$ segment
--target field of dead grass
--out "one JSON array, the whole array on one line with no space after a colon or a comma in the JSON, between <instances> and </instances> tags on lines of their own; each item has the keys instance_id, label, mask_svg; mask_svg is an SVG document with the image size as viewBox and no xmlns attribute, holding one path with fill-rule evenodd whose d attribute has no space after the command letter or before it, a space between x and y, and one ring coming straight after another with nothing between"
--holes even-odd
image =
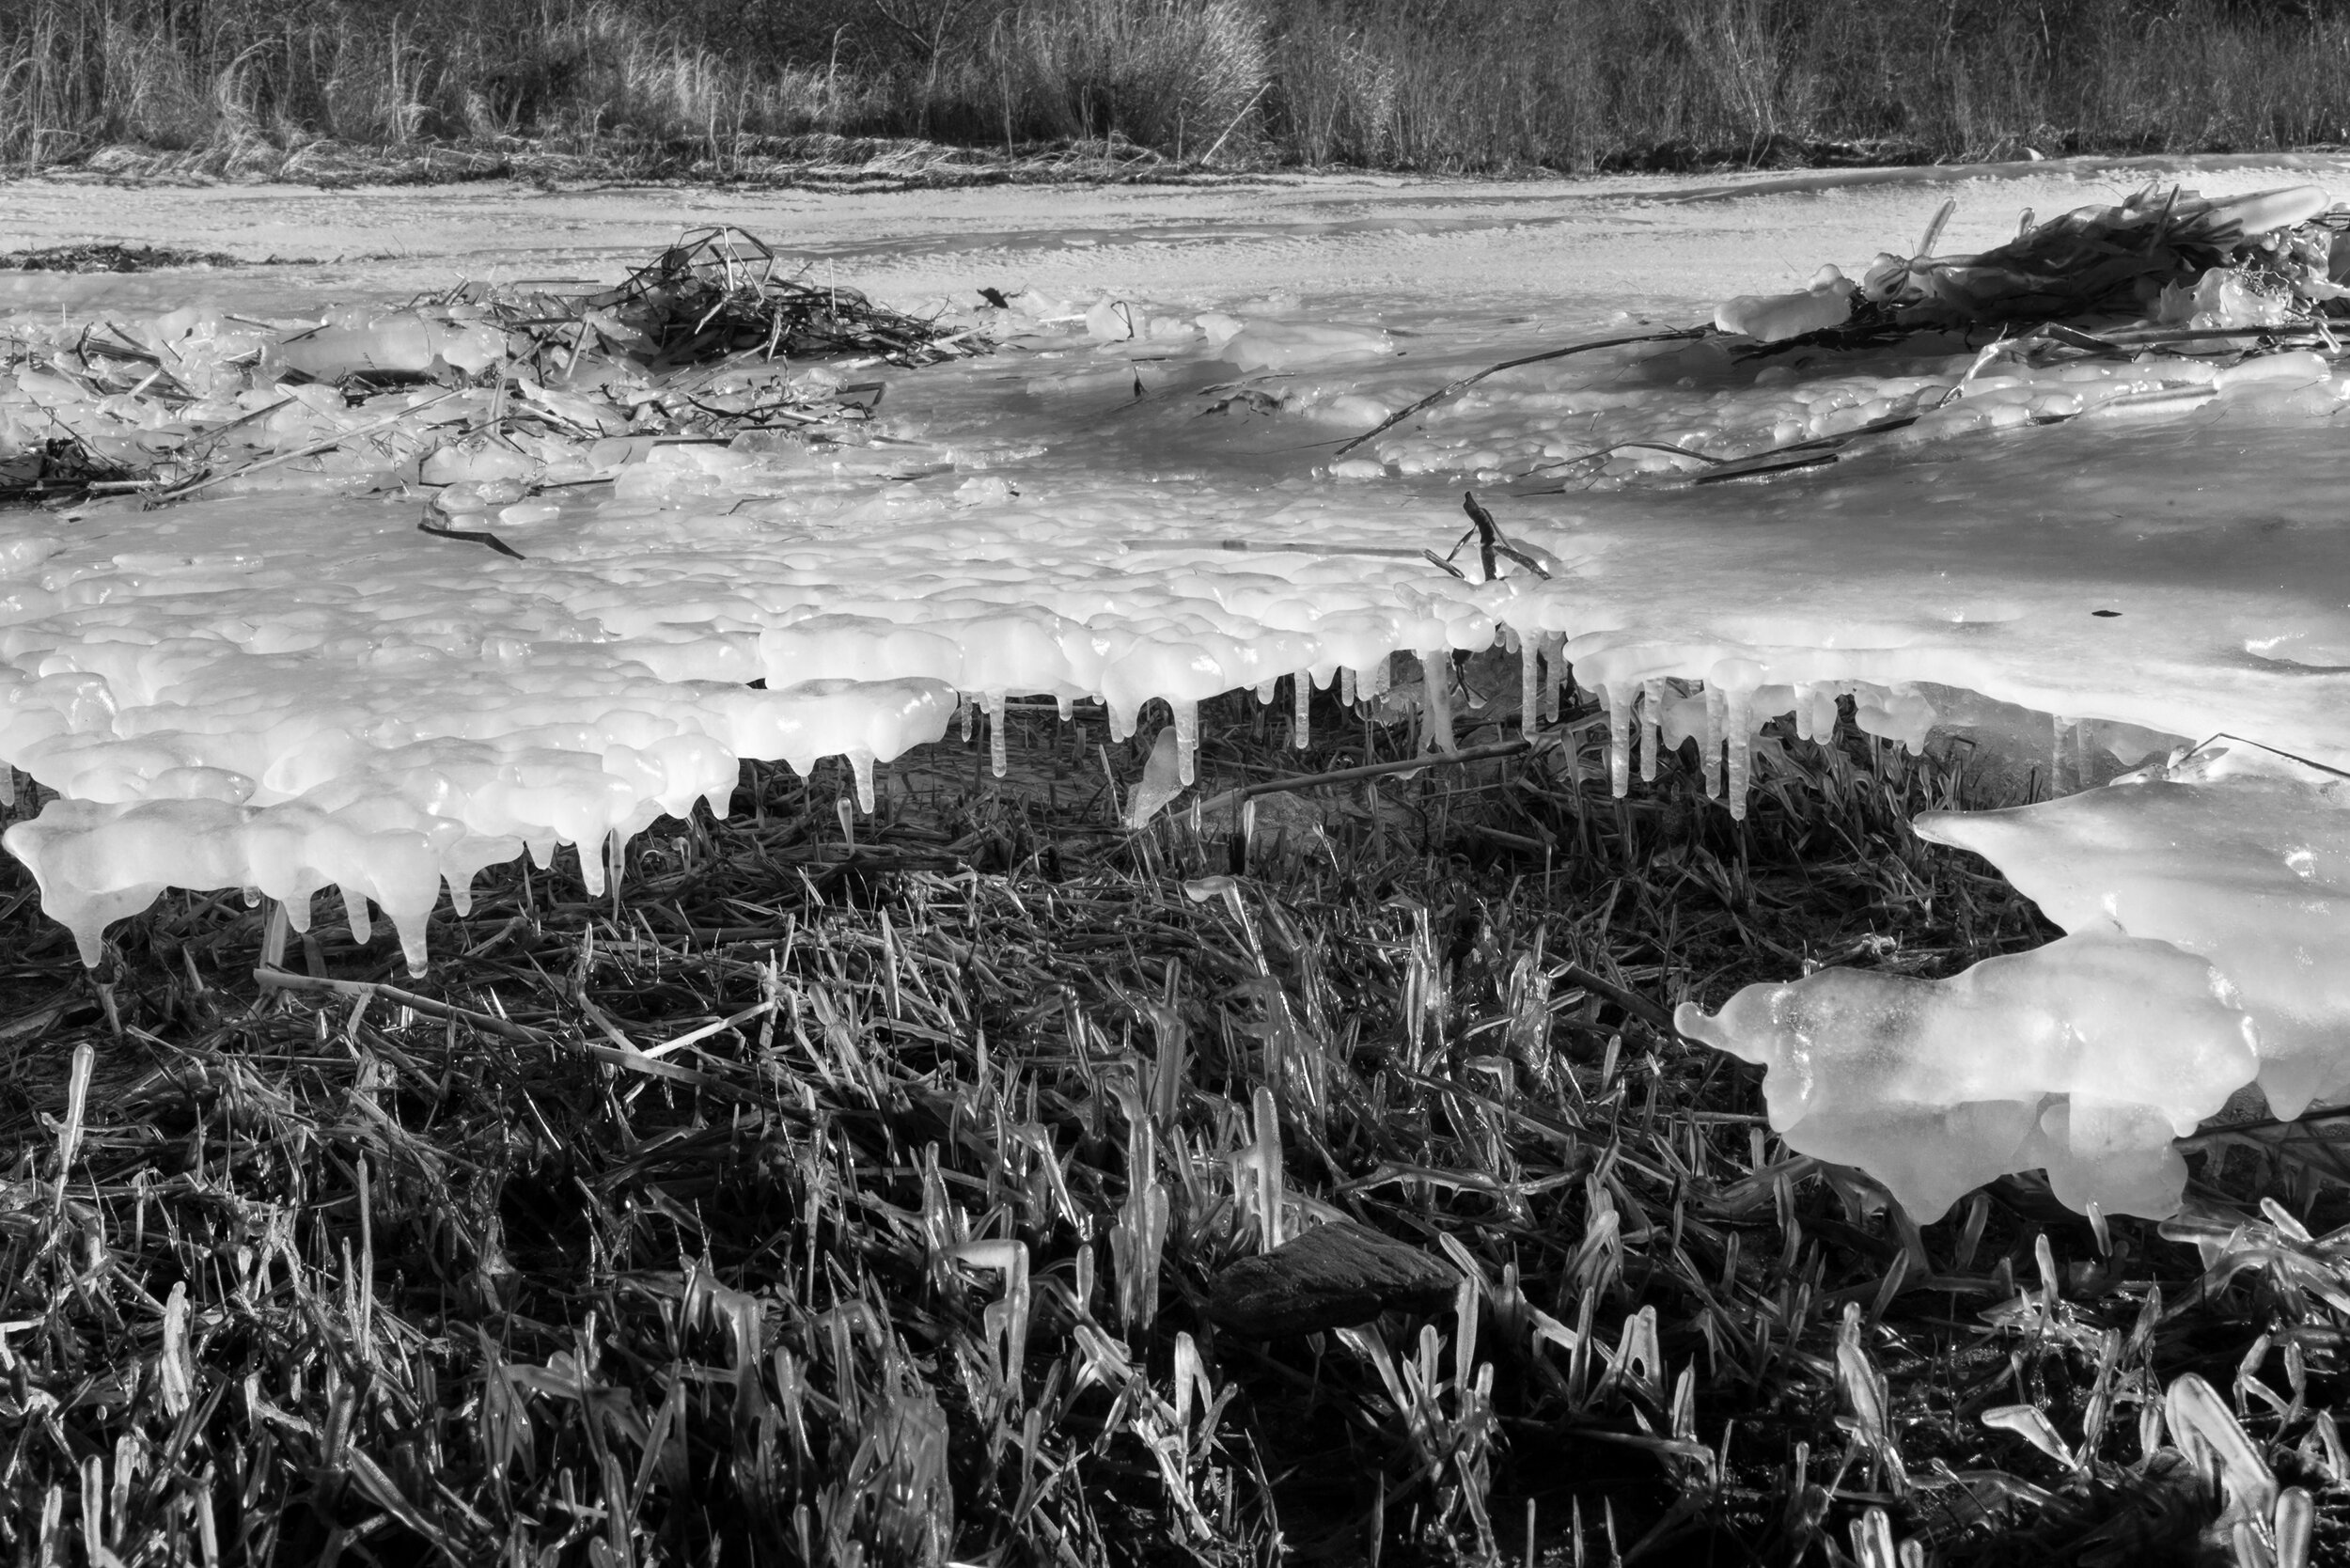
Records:
<instances>
[{"instance_id":1,"label":"field of dead grass","mask_svg":"<svg viewBox=\"0 0 2350 1568\"><path fill-rule=\"evenodd\" d=\"M25 1563L1412 1562L2306 1563L2344 1549L2349 1462L2332 1415L2350 1280L2326 1122L2202 1140L2190 1221L2092 1229L2028 1180L2007 1179L1920 1231L1857 1176L1790 1153L1768 1131L1750 1071L1673 1037L1666 1009L1823 961L1942 974L2050 933L1982 863L1917 841L1909 813L1965 796L1964 758L1906 760L1850 729L1764 767L1748 821L1734 825L1684 767L1608 799L1589 712L1569 711L1533 754L1260 798L1246 839L1230 814L1117 825L1146 745L1104 746L1101 713L1012 706L1000 783L983 729L892 764L877 817L849 818L846 776L751 765L725 820L666 821L634 842L617 892L590 900L571 858L490 872L464 918L442 911L425 979L329 918L303 937L233 895L175 895L114 932L104 967L86 974L13 863L0 874L0 1550ZM1232 1326L1230 1265L1325 1223L1365 1226L1449 1272L1447 1298L1309 1335L1268 1338ZM1402 738L1329 696L1304 755L1288 749L1287 707L1228 698L1204 713L1203 792L1399 758ZM1465 669L1491 695L1462 744L1514 735L1513 681L1496 658Z\"/></svg>"},{"instance_id":2,"label":"field of dead grass","mask_svg":"<svg viewBox=\"0 0 2350 1568\"><path fill-rule=\"evenodd\" d=\"M2350 142L2350 30L2338 7L2301 0L1948 0L1925 8L1897 0L223 0L194 8L165 0L14 0L0 15L0 166L86 165L128 174L352 181L494 177L824 180L832 165L885 160L944 184L974 179L973 163L1005 178L1051 178L1069 166L1123 173L1295 165L1460 172L1978 161L2065 153L2235 151Z\"/></svg>"}]
</instances>

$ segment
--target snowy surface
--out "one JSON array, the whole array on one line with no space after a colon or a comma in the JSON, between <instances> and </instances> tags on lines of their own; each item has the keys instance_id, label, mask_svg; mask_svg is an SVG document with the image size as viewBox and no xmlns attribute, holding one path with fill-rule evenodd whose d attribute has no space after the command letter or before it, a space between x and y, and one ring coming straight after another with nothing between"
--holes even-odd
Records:
<instances>
[{"instance_id":1,"label":"snowy surface","mask_svg":"<svg viewBox=\"0 0 2350 1568\"><path fill-rule=\"evenodd\" d=\"M1946 196L1959 201L1943 248L1986 247L2014 234L2018 213L2112 201L2161 174L2215 196L2321 180L2350 196L2350 167L2300 159L2290 172L2232 161L1764 180L1473 186L1356 179L1209 189L828 195L10 188L12 245L109 237L317 261L118 278L0 274L0 306L25 332L198 307L285 323L474 278L614 280L689 224L737 222L889 305L986 327L999 353L885 379L882 418L838 442L784 440L538 455L528 479L606 477L483 513L524 560L416 531L427 481L467 478L359 444L169 509L0 513L0 756L69 797L8 839L85 943L165 886L252 886L294 902L331 884L384 908L415 961L435 891L525 847L595 846L731 786L738 758L885 760L945 729L959 698L1101 697L1122 731L1165 699L1181 732L1199 698L1297 673L1361 691L1382 681L1387 653L1515 643L1563 654L1611 703L1620 779L1655 745L1695 733L1740 802L1750 732L1785 712L1807 732L1849 694L1865 729L1918 745L1938 725L2047 755L2073 785L2224 732L2333 768L2350 768L2350 541L2341 379L2309 354L2237 375L2179 361L2066 374L2013 375L1956 337L1871 356L1738 358L1716 341L1638 345L1512 370L1342 455L1339 446L1453 378L1539 349L1709 321L1726 299L1803 290L1821 266L1907 252ZM2150 873L2134 855L2083 850L2116 812L2060 802L2021 829L1937 830L1991 855L2071 929L2084 909L2181 957L2185 986L2234 985L2278 1058L2340 1058L2347 1001L2323 986L2279 987L2194 891L2292 851L2215 838ZM1873 455L1759 484L1678 485L1698 463L1651 446L1561 468L1625 440L1734 456L1920 409L1935 411ZM1457 539L1467 487L1547 572L1451 576L1418 557ZM2048 1113L2128 1042L2091 1028L2105 1055L2005 1095L2046 1144ZM2208 1110L2203 1081L2166 1097L2106 1093L2170 1127ZM2261 1070L2285 1102L2350 1078L2330 1066ZM39 429L39 389L0 392L19 441ZM2295 803L2326 844L2335 801L2306 779ZM2118 1179L2130 1206L2159 1212L2160 1173ZM2339 925L2297 925L2261 904L2338 965ZM2061 1032L2063 983L2032 992ZM2090 975L2055 949L2034 974ZM2217 777L2172 789L2286 788Z\"/></svg>"}]
</instances>

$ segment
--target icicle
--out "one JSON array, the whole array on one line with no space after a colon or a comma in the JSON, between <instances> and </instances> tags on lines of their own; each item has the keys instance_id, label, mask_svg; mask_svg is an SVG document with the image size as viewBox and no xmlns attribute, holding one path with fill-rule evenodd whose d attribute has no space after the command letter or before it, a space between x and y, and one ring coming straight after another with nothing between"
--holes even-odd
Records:
<instances>
[{"instance_id":1,"label":"icicle","mask_svg":"<svg viewBox=\"0 0 2350 1568\"><path fill-rule=\"evenodd\" d=\"M1058 715L1060 723L1067 724L1073 720L1074 713L1074 705L1073 698L1066 695L1058 695L1057 699Z\"/></svg>"},{"instance_id":2,"label":"icicle","mask_svg":"<svg viewBox=\"0 0 2350 1568\"><path fill-rule=\"evenodd\" d=\"M1814 739L1813 725L1814 686L1811 682L1798 682L1793 683L1794 728L1797 740L1808 741Z\"/></svg>"},{"instance_id":3,"label":"icicle","mask_svg":"<svg viewBox=\"0 0 2350 1568\"><path fill-rule=\"evenodd\" d=\"M1640 776L1645 781L1653 782L1656 777L1662 747L1662 716L1668 695L1663 679L1649 679L1642 683L1642 744Z\"/></svg>"},{"instance_id":4,"label":"icicle","mask_svg":"<svg viewBox=\"0 0 2350 1568\"><path fill-rule=\"evenodd\" d=\"M1005 721L1007 713L1006 692L992 689L984 694L982 698L989 722L991 764L994 776L1000 778L1006 776L1008 770L1008 745Z\"/></svg>"},{"instance_id":5,"label":"icicle","mask_svg":"<svg viewBox=\"0 0 2350 1568\"><path fill-rule=\"evenodd\" d=\"M1255 688L1257 698L1261 706L1271 706L1276 699L1277 693L1277 677L1260 682Z\"/></svg>"},{"instance_id":6,"label":"icicle","mask_svg":"<svg viewBox=\"0 0 2350 1568\"><path fill-rule=\"evenodd\" d=\"M1824 682L1813 687L1815 709L1812 718L1813 739L1824 745L1833 743L1839 716L1838 706L1839 688L1836 684Z\"/></svg>"},{"instance_id":7,"label":"icicle","mask_svg":"<svg viewBox=\"0 0 2350 1568\"><path fill-rule=\"evenodd\" d=\"M602 897L605 888L605 868L603 843L597 844L598 853L592 856L587 853L589 846L583 842L576 845L581 877L587 892L592 897Z\"/></svg>"},{"instance_id":8,"label":"icicle","mask_svg":"<svg viewBox=\"0 0 2350 1568\"><path fill-rule=\"evenodd\" d=\"M1292 677L1294 690L1293 747L1302 750L1308 748L1310 725L1310 697L1313 689L1308 672L1300 671Z\"/></svg>"},{"instance_id":9,"label":"icicle","mask_svg":"<svg viewBox=\"0 0 2350 1568\"><path fill-rule=\"evenodd\" d=\"M1138 710L1115 702L1104 702L1110 740L1114 744L1123 743L1135 735L1138 715Z\"/></svg>"},{"instance_id":10,"label":"icicle","mask_svg":"<svg viewBox=\"0 0 2350 1568\"><path fill-rule=\"evenodd\" d=\"M1546 634L1543 639L1542 652L1546 664L1547 677L1542 696L1542 716L1545 722L1556 723L1560 715L1560 694L1569 676L1567 664L1564 655L1566 638L1563 634Z\"/></svg>"},{"instance_id":11,"label":"icicle","mask_svg":"<svg viewBox=\"0 0 2350 1568\"><path fill-rule=\"evenodd\" d=\"M975 724L975 709L970 693L957 692L961 739L966 745L973 739Z\"/></svg>"},{"instance_id":12,"label":"icicle","mask_svg":"<svg viewBox=\"0 0 2350 1568\"><path fill-rule=\"evenodd\" d=\"M557 846L557 840L551 839L526 840L526 848L530 858L537 869L543 871L551 869L555 851Z\"/></svg>"},{"instance_id":13,"label":"icicle","mask_svg":"<svg viewBox=\"0 0 2350 1568\"><path fill-rule=\"evenodd\" d=\"M1709 682L1705 691L1705 713L1700 744L1706 792L1714 799L1723 796L1722 748L1727 718L1727 694L1720 685Z\"/></svg>"},{"instance_id":14,"label":"icicle","mask_svg":"<svg viewBox=\"0 0 2350 1568\"><path fill-rule=\"evenodd\" d=\"M460 918L467 917L471 915L473 898L470 876L445 878L453 913ZM346 889L343 893L347 910L351 907L351 893ZM352 928L355 936L358 927L353 921Z\"/></svg>"},{"instance_id":15,"label":"icicle","mask_svg":"<svg viewBox=\"0 0 2350 1568\"><path fill-rule=\"evenodd\" d=\"M1340 668L1340 702L1345 707L1351 709L1355 706L1358 698L1358 678L1356 669L1351 666Z\"/></svg>"},{"instance_id":16,"label":"icicle","mask_svg":"<svg viewBox=\"0 0 2350 1568\"><path fill-rule=\"evenodd\" d=\"M1539 727L1538 709L1541 686L1540 655L1537 638L1520 638L1521 681L1520 702L1521 736L1531 738Z\"/></svg>"},{"instance_id":17,"label":"icicle","mask_svg":"<svg viewBox=\"0 0 2350 1568\"><path fill-rule=\"evenodd\" d=\"M855 851L854 813L848 796L837 796L835 804L835 812L845 847L852 853Z\"/></svg>"},{"instance_id":18,"label":"icicle","mask_svg":"<svg viewBox=\"0 0 2350 1568\"><path fill-rule=\"evenodd\" d=\"M2052 798L2065 792L2063 779L2066 743L2072 721L2061 715L2053 715L2047 786L2047 794Z\"/></svg>"},{"instance_id":19,"label":"icicle","mask_svg":"<svg viewBox=\"0 0 2350 1568\"><path fill-rule=\"evenodd\" d=\"M1436 747L1448 755L1457 749L1452 719L1450 682L1451 672L1449 653L1441 651L1421 651L1418 655L1422 666L1424 709Z\"/></svg>"},{"instance_id":20,"label":"icicle","mask_svg":"<svg viewBox=\"0 0 2350 1568\"><path fill-rule=\"evenodd\" d=\"M1633 688L1627 682L1614 682L1606 686L1603 693L1607 709L1608 728L1608 756L1611 791L1618 799L1627 795L1630 774L1630 737Z\"/></svg>"},{"instance_id":21,"label":"icicle","mask_svg":"<svg viewBox=\"0 0 2350 1568\"><path fill-rule=\"evenodd\" d=\"M263 896L259 887L252 886L244 886L242 890L243 902L247 909L258 908Z\"/></svg>"},{"instance_id":22,"label":"icicle","mask_svg":"<svg viewBox=\"0 0 2350 1568\"><path fill-rule=\"evenodd\" d=\"M338 885L338 892L345 909L347 924L353 943L363 947L371 940L371 926L369 907L366 896L348 885ZM466 891L470 902L470 887Z\"/></svg>"},{"instance_id":23,"label":"icicle","mask_svg":"<svg viewBox=\"0 0 2350 1568\"><path fill-rule=\"evenodd\" d=\"M1751 730L1752 691L1742 687L1728 691L1726 698L1728 743L1727 797L1732 819L1742 821L1746 818L1749 774L1749 745Z\"/></svg>"},{"instance_id":24,"label":"icicle","mask_svg":"<svg viewBox=\"0 0 2350 1568\"><path fill-rule=\"evenodd\" d=\"M2094 776L2094 752L2090 725L2086 722L2076 723L2073 729L2074 756L2077 787L2085 791L2092 786Z\"/></svg>"},{"instance_id":25,"label":"icicle","mask_svg":"<svg viewBox=\"0 0 2350 1568\"><path fill-rule=\"evenodd\" d=\"M871 815L876 808L875 776L876 756L870 749L854 748L846 753L854 776L857 806L866 815Z\"/></svg>"},{"instance_id":26,"label":"icicle","mask_svg":"<svg viewBox=\"0 0 2350 1568\"><path fill-rule=\"evenodd\" d=\"M1384 655L1366 671L1370 678L1370 683L1365 695L1375 699L1391 689L1392 655Z\"/></svg>"},{"instance_id":27,"label":"icicle","mask_svg":"<svg viewBox=\"0 0 2350 1568\"><path fill-rule=\"evenodd\" d=\"M1197 702L1170 700L1174 716L1178 754L1179 782L1187 788L1195 781L1195 758L1198 741L1198 714Z\"/></svg>"}]
</instances>

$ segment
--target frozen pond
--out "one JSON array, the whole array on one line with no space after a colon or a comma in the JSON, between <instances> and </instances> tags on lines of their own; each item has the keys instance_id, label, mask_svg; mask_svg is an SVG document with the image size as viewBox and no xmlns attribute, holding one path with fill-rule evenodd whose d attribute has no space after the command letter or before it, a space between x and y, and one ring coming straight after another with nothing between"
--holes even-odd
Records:
<instances>
[{"instance_id":1,"label":"frozen pond","mask_svg":"<svg viewBox=\"0 0 2350 1568\"><path fill-rule=\"evenodd\" d=\"M1707 322L1726 297L1801 290L1821 266L1911 253L1937 206L1957 200L1941 250L1982 251L2015 236L2019 214L2116 202L2157 177L2217 196L2315 181L2350 196L2350 170L2306 159L1855 177L1484 185L1330 179L1220 186L822 196L754 192L10 188L11 244L118 239L302 261L113 277L0 274L0 306L26 334L191 309L287 327L472 281L608 286L690 226L737 224L807 261L806 275L997 340L995 352L923 368L846 368L887 387L872 419L818 441L774 433L722 446L519 445L529 500L475 510L507 552L417 531L432 484L509 477L482 448L438 460L364 439L373 405L280 415L280 451L343 431L350 444L155 510L107 500L67 513L0 511L0 756L67 797L8 838L85 943L169 886L255 886L296 907L338 884L358 925L372 900L421 963L424 915L480 866L568 842L588 849L731 789L739 759L849 755L861 776L976 707L1025 697L1103 701L1114 735L1173 722L1185 772L1197 702L1243 686L1308 713L1307 684L1363 699L1449 651L1519 647L1535 693L1566 666L1609 702L1616 776L1695 735L1735 808L1775 744L1758 727L1782 713L1808 736L1848 697L1864 729L1914 745L1956 729L2075 791L2147 761L2186 771L2077 794L2009 831L1959 821L1929 830L1985 850L2073 932L1982 1027L2047 1033L2051 1064L2014 1080L1878 1083L1858 1107L1922 1106L1899 1138L1993 1141L1986 1170L2080 1159L2069 1199L2159 1213L2176 1191L2154 1150L2254 1074L2285 1110L2349 1086L2339 777L2350 764L2350 541L2341 377L2325 353L2010 365L1982 359L1990 333L1762 354L1720 337L1634 344L1507 370L1350 448L1346 444L1453 380L1551 347ZM1743 483L1691 485L1705 465L1915 414L1919 422L1830 466ZM2112 1067L2139 1044L2103 996L2208 1002L2156 1084ZM1523 558L1432 564L1462 536L1465 488L1485 503ZM1519 693L1453 693L1441 681L1412 693L1440 744L1491 698L1517 722ZM0 405L23 443L71 396L27 382ZM1863 1044L1926 1002L1861 1002ZM2249 745L2222 766L2186 749L2222 733ZM435 418L498 414L485 391ZM2017 1107L1983 1134L1982 1105Z\"/></svg>"}]
</instances>

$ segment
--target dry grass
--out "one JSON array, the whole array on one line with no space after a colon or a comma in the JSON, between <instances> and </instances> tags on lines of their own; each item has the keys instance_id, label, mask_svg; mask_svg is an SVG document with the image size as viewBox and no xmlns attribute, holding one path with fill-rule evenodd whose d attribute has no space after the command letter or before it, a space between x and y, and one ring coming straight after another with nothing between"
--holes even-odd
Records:
<instances>
[{"instance_id":1,"label":"dry grass","mask_svg":"<svg viewBox=\"0 0 2350 1568\"><path fill-rule=\"evenodd\" d=\"M79 164L324 179L353 161L384 171L555 175L572 158L598 172L777 180L810 137L913 138L1022 154L1122 141L1184 165L1347 164L1435 171L1999 158L2090 151L2236 150L2350 141L2350 22L2336 8L2278 0L1942 0L1929 8L1892 0L765 0L748 6L711 0L235 0L193 10L160 0L20 0L0 9L0 165Z\"/></svg>"},{"instance_id":2,"label":"dry grass","mask_svg":"<svg viewBox=\"0 0 2350 1568\"><path fill-rule=\"evenodd\" d=\"M728 819L663 823L635 842L619 892L590 901L564 861L492 873L467 917L437 917L431 980L395 990L396 953L328 918L298 941L230 895L178 895L115 931L105 968L86 977L13 866L0 877L0 1121L14 1154L0 1187L0 1547L24 1562L710 1562L1769 1561L1894 1562L1894 1536L1949 1562L2226 1561L2233 1520L2268 1517L2244 1450L2316 1494L2322 1544L2343 1545L2336 1350L2350 1312L2341 1241L2303 1231L2343 1206L2315 1182L2324 1141L2252 1128L2205 1151L2197 1226L2091 1228L2016 1179L1922 1233L1884 1215L1864 1180L1787 1153L1760 1121L1751 1074L1644 1023L1662 1005L1822 959L1935 974L2047 935L2028 904L1979 865L1911 838L1908 814L1964 792L1954 763L1901 760L1857 735L1763 762L1753 815L1734 826L1683 768L1612 802L1591 755L1499 760L1261 806L1252 845L1179 818L1128 836L1103 765L1132 779L1147 746L1099 749L1100 713L1013 706L1009 780L986 778L984 734L887 769L884 808L843 844L842 777L751 766ZM1216 1269L1259 1247L1268 1142L1292 1225L1342 1214L1452 1261L1465 1281L1454 1309L1301 1342L1240 1340L1201 1310ZM1309 753L1289 752L1286 711L1228 698L1206 715L1202 791L1393 758L1399 739L1321 698ZM1496 658L1467 667L1495 698L1460 738L1510 720L1515 674ZM2229 1392L2245 1433L2195 1401L2188 1372Z\"/></svg>"}]
</instances>

